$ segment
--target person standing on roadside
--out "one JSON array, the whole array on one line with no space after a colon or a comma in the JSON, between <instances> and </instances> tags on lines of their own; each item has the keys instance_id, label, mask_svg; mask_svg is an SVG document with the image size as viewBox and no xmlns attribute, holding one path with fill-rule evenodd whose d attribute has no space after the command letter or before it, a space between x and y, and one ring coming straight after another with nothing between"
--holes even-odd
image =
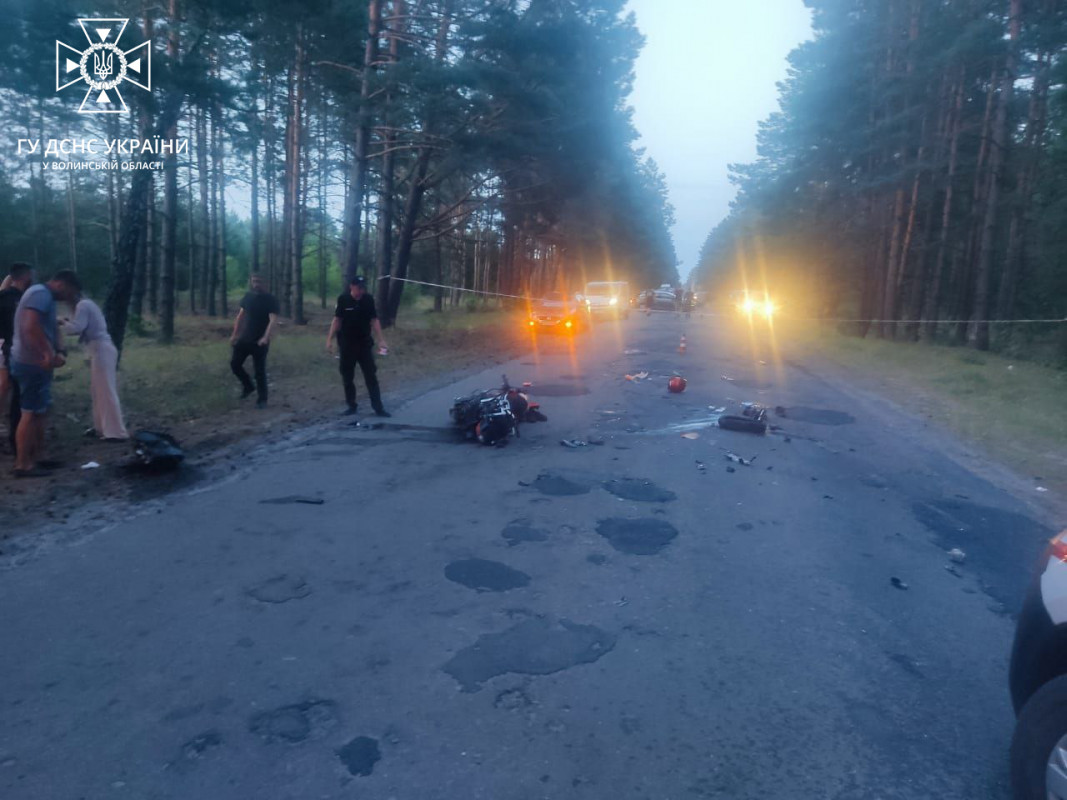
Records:
<instances>
[{"instance_id":1,"label":"person standing on roadside","mask_svg":"<svg viewBox=\"0 0 1067 800\"><path fill-rule=\"evenodd\" d=\"M380 352L383 356L387 351L373 296L367 292L365 278L356 275L350 282L349 290L338 297L335 313L326 342L327 352L332 353L335 339L340 347L340 369L347 407L343 414L350 415L357 413L356 392L354 378L356 364L360 367L371 403L376 415L380 417L391 417L382 404L373 349L375 342L373 336L377 336L381 348Z\"/></svg>"},{"instance_id":2,"label":"person standing on roadside","mask_svg":"<svg viewBox=\"0 0 1067 800\"><path fill-rule=\"evenodd\" d=\"M71 270L60 270L45 284L34 284L25 291L17 308L14 321L14 342L11 354L11 376L19 385L21 416L16 435L17 449L14 474L18 479L49 476L51 469L60 466L59 462L40 459L44 446L46 416L52 404L51 387L53 370L64 365L66 354L57 324L56 301L72 303L82 290L77 274Z\"/></svg>"},{"instance_id":3,"label":"person standing on roadside","mask_svg":"<svg viewBox=\"0 0 1067 800\"><path fill-rule=\"evenodd\" d=\"M241 301L230 342L232 346L231 370L242 384L242 400L257 391L257 408L266 408L268 392L266 369L266 360L272 335L275 329L279 312L279 304L276 298L266 290L265 282L260 274L253 273L250 277L250 290ZM249 356L252 356L255 379L254 385L243 365Z\"/></svg>"},{"instance_id":4,"label":"person standing on roadside","mask_svg":"<svg viewBox=\"0 0 1067 800\"><path fill-rule=\"evenodd\" d=\"M34 283L34 270L28 263L16 262L11 268L8 275L0 286L0 409L4 401L10 394L8 410L8 436L12 454L17 454L16 433L21 415L20 406L20 395L18 384L10 377L10 358L14 337L14 318L20 300L24 292Z\"/></svg>"},{"instance_id":5,"label":"person standing on roadside","mask_svg":"<svg viewBox=\"0 0 1067 800\"><path fill-rule=\"evenodd\" d=\"M79 341L86 346L90 359L90 387L92 402L93 427L89 432L107 441L121 441L130 438L124 423L117 388L117 375L118 353L108 332L104 316L98 305L88 298L78 296L73 319L64 321L62 328L65 334L79 337Z\"/></svg>"}]
</instances>

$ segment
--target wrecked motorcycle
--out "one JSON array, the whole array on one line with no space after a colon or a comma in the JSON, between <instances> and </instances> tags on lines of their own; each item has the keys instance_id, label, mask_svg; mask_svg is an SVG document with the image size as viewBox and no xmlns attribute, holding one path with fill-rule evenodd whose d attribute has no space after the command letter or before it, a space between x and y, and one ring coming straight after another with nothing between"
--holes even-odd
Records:
<instances>
[{"instance_id":1,"label":"wrecked motorcycle","mask_svg":"<svg viewBox=\"0 0 1067 800\"><path fill-rule=\"evenodd\" d=\"M511 434L519 438L519 426L521 422L544 421L548 418L540 412L538 403L530 401L527 393L511 387L505 374L501 388L481 391L464 397L454 399L450 414L454 425L468 438L473 438L482 444L495 445L504 443Z\"/></svg>"}]
</instances>

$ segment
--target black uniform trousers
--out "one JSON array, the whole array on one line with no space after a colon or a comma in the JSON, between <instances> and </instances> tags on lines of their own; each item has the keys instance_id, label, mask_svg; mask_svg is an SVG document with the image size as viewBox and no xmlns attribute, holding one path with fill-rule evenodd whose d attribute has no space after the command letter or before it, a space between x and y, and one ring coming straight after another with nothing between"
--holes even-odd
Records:
<instances>
[{"instance_id":1,"label":"black uniform trousers","mask_svg":"<svg viewBox=\"0 0 1067 800\"><path fill-rule=\"evenodd\" d=\"M255 342L248 342L238 341L233 347L231 363L231 369L233 373L240 381L246 393L250 393L255 389L258 395L257 399L262 402L266 402L268 394L266 367L266 360L270 345L260 345ZM243 366L249 356L252 356L255 378L255 386Z\"/></svg>"},{"instance_id":2,"label":"black uniform trousers","mask_svg":"<svg viewBox=\"0 0 1067 800\"><path fill-rule=\"evenodd\" d=\"M340 370L347 404L351 407L356 407L356 392L354 380L356 364L360 367L371 403L372 407L376 412L384 410L377 375L377 370L373 352L374 342L370 339L346 343L342 338L339 342L340 348Z\"/></svg>"}]
</instances>

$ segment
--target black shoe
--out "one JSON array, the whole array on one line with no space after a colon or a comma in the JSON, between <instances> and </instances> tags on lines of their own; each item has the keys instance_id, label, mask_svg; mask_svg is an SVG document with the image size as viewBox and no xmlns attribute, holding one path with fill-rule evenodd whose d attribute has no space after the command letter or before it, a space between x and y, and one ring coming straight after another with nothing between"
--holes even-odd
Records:
<instances>
[{"instance_id":1,"label":"black shoe","mask_svg":"<svg viewBox=\"0 0 1067 800\"><path fill-rule=\"evenodd\" d=\"M349 405L342 413L342 415L345 416L355 415L357 412L357 405Z\"/></svg>"},{"instance_id":2,"label":"black shoe","mask_svg":"<svg viewBox=\"0 0 1067 800\"><path fill-rule=\"evenodd\" d=\"M374 412L377 417L388 418L392 416L389 412L383 409L379 409Z\"/></svg>"},{"instance_id":3,"label":"black shoe","mask_svg":"<svg viewBox=\"0 0 1067 800\"><path fill-rule=\"evenodd\" d=\"M267 402L265 399L257 400L256 407L258 409L263 409L267 408Z\"/></svg>"},{"instance_id":4,"label":"black shoe","mask_svg":"<svg viewBox=\"0 0 1067 800\"><path fill-rule=\"evenodd\" d=\"M242 400L246 399L250 396L255 393L255 388L244 388L241 393L240 398Z\"/></svg>"}]
</instances>

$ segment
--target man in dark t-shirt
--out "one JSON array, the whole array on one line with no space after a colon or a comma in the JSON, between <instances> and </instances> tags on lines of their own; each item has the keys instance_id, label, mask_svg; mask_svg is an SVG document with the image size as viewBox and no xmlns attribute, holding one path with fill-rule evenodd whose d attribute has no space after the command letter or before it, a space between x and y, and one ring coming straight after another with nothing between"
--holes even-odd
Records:
<instances>
[{"instance_id":1,"label":"man in dark t-shirt","mask_svg":"<svg viewBox=\"0 0 1067 800\"><path fill-rule=\"evenodd\" d=\"M0 404L6 395L10 394L10 402L8 414L9 428L8 435L12 453L16 453L16 431L21 417L20 408L20 395L18 383L10 377L10 356L14 338L14 318L20 300L25 290L34 283L34 269L28 264L18 262L13 264L0 292L0 371Z\"/></svg>"},{"instance_id":2,"label":"man in dark t-shirt","mask_svg":"<svg viewBox=\"0 0 1067 800\"><path fill-rule=\"evenodd\" d=\"M231 369L242 385L242 400L257 391L257 408L265 408L267 401L266 357L279 312L278 300L267 291L263 277L255 273L250 276L250 291L242 298L231 338L232 352ZM250 355L253 360L255 379L254 385L243 365Z\"/></svg>"},{"instance_id":3,"label":"man in dark t-shirt","mask_svg":"<svg viewBox=\"0 0 1067 800\"><path fill-rule=\"evenodd\" d=\"M392 416L383 408L374 357L374 336L378 337L382 353L386 353L386 346L377 314L374 299L366 290L365 278L358 276L351 280L349 290L338 297L335 313L327 338L326 349L332 353L335 339L340 345L340 369L347 407L344 414L351 415L357 412L356 393L354 379L355 367L358 363L362 372L371 404L377 416L382 417Z\"/></svg>"}]
</instances>

